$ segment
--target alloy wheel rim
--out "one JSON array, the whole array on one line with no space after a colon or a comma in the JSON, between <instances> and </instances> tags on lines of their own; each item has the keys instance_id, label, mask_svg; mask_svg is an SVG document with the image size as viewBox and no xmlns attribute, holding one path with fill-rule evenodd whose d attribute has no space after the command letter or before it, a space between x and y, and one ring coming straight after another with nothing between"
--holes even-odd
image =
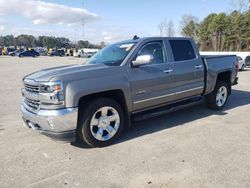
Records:
<instances>
[{"instance_id":1,"label":"alloy wheel rim","mask_svg":"<svg viewBox=\"0 0 250 188\"><path fill-rule=\"evenodd\" d=\"M107 141L114 137L118 130L120 125L120 117L118 112L115 108L108 106L104 106L97 110L92 117L90 123L90 128L92 136L99 141Z\"/></svg>"},{"instance_id":2,"label":"alloy wheel rim","mask_svg":"<svg viewBox=\"0 0 250 188\"><path fill-rule=\"evenodd\" d=\"M227 88L225 86L221 86L223 87L220 87L216 96L216 102L217 106L221 107L222 106L224 105L227 99L227 93L228 95L227 90Z\"/></svg>"}]
</instances>

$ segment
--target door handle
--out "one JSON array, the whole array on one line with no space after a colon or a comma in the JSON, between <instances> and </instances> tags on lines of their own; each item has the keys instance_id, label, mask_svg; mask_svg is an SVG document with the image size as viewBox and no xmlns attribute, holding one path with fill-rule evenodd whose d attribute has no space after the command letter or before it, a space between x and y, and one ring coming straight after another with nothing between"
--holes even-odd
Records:
<instances>
[{"instance_id":1,"label":"door handle","mask_svg":"<svg viewBox=\"0 0 250 188\"><path fill-rule=\"evenodd\" d=\"M196 64L195 69L200 69L204 66L200 65L197 65Z\"/></svg>"},{"instance_id":2,"label":"door handle","mask_svg":"<svg viewBox=\"0 0 250 188\"><path fill-rule=\"evenodd\" d=\"M168 69L164 70L164 73L170 73L174 71L173 69Z\"/></svg>"}]
</instances>

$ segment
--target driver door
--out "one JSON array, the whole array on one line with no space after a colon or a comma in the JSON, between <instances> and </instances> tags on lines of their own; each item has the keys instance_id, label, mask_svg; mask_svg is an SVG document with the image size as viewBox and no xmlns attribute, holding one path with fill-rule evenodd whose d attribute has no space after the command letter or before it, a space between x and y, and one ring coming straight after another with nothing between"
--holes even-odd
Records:
<instances>
[{"instance_id":1,"label":"driver door","mask_svg":"<svg viewBox=\"0 0 250 188\"><path fill-rule=\"evenodd\" d=\"M175 91L174 90L175 86L174 82L173 69L172 64L169 63L167 57L166 49L164 41L152 41L143 45L138 52L134 59L140 56L147 55L151 56L152 58L148 64L141 65L134 67L133 66L129 69L129 73L131 82L132 97L133 105L133 111L138 111L142 109L148 108L162 104L172 100L174 96Z\"/></svg>"}]
</instances>

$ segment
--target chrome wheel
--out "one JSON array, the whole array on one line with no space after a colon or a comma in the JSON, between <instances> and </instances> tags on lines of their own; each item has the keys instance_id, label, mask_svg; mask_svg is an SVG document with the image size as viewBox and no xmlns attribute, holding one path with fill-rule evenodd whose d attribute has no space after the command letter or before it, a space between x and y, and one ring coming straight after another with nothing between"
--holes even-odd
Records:
<instances>
[{"instance_id":1,"label":"chrome wheel","mask_svg":"<svg viewBox=\"0 0 250 188\"><path fill-rule=\"evenodd\" d=\"M106 141L111 139L117 132L119 128L120 124L120 116L118 112L115 108L108 106L104 106L96 111L92 117L90 123L90 128L92 136L96 139L100 141Z\"/></svg>"},{"instance_id":2,"label":"chrome wheel","mask_svg":"<svg viewBox=\"0 0 250 188\"><path fill-rule=\"evenodd\" d=\"M216 96L216 103L218 107L220 107L224 105L227 99L228 94L227 89L225 86L221 86L223 87L220 87Z\"/></svg>"}]
</instances>

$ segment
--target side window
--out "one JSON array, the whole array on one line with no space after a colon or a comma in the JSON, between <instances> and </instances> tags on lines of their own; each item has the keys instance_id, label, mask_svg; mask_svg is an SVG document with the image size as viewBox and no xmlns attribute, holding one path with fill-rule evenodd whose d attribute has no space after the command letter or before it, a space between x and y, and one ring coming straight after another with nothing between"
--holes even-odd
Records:
<instances>
[{"instance_id":1,"label":"side window","mask_svg":"<svg viewBox=\"0 0 250 188\"><path fill-rule=\"evenodd\" d=\"M151 55L153 58L151 63L157 64L158 63L164 63L165 61L164 50L162 42L151 42L149 43L144 45L137 55L137 56L144 55Z\"/></svg>"},{"instance_id":2,"label":"side window","mask_svg":"<svg viewBox=\"0 0 250 188\"><path fill-rule=\"evenodd\" d=\"M189 60L197 58L196 57L194 50L190 41L188 40L170 40L170 46L171 46L174 58L174 61L182 61Z\"/></svg>"},{"instance_id":3,"label":"side window","mask_svg":"<svg viewBox=\"0 0 250 188\"><path fill-rule=\"evenodd\" d=\"M245 62L248 64L250 64L250 56L248 56L245 58Z\"/></svg>"}]
</instances>

